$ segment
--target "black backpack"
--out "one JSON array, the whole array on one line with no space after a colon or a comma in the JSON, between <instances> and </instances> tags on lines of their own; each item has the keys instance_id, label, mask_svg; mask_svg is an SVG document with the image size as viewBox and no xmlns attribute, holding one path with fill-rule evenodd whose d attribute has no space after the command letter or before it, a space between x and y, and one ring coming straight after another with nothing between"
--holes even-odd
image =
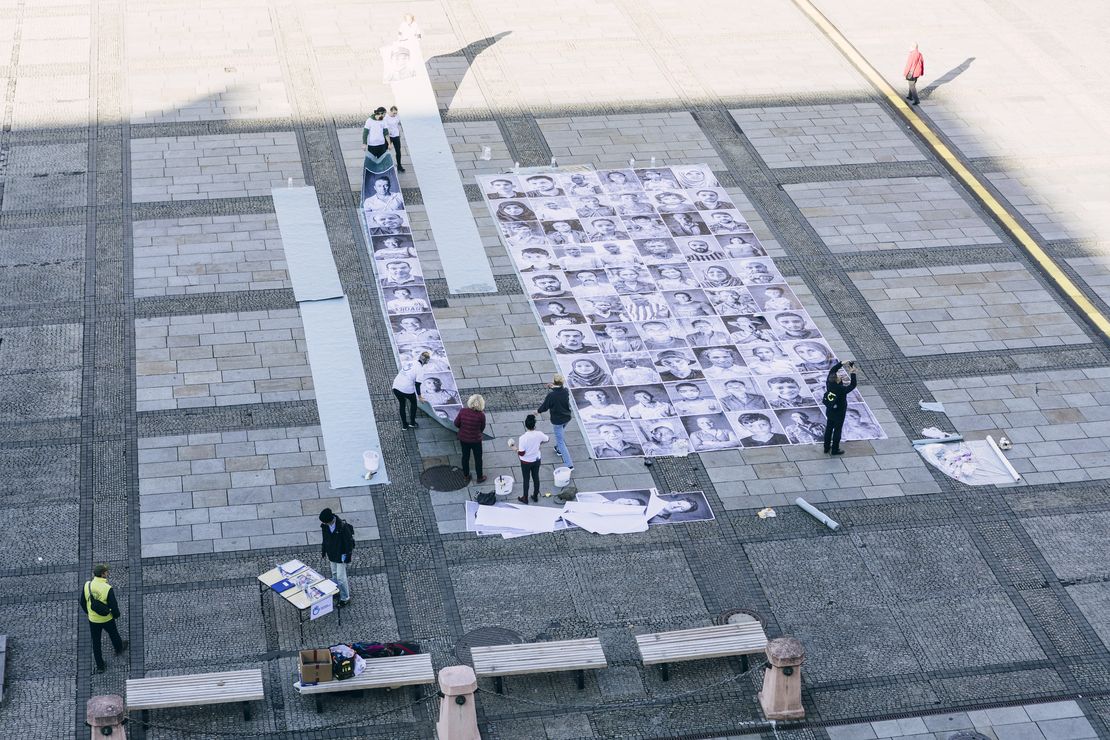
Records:
<instances>
[{"instance_id":1,"label":"black backpack","mask_svg":"<svg viewBox=\"0 0 1110 740\"><path fill-rule=\"evenodd\" d=\"M496 503L496 493L492 491L487 492L477 492L472 499L480 505L487 506L492 505Z\"/></svg>"}]
</instances>

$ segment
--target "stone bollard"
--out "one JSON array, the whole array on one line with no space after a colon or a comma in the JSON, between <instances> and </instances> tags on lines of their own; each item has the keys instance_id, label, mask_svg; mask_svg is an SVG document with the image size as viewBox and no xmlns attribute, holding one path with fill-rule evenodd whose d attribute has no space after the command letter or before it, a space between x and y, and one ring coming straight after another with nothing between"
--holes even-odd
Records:
<instances>
[{"instance_id":1,"label":"stone bollard","mask_svg":"<svg viewBox=\"0 0 1110 740\"><path fill-rule=\"evenodd\" d=\"M438 680L442 696L440 704L439 719L436 726L438 740L480 740L480 735L478 731L474 695L477 685L476 675L470 666L457 665L443 668L438 672Z\"/></svg>"},{"instance_id":2,"label":"stone bollard","mask_svg":"<svg viewBox=\"0 0 1110 740\"><path fill-rule=\"evenodd\" d=\"M91 738L104 737L109 737L126 740L126 731L123 725L123 721L125 714L125 701L120 695L98 695L90 698L87 702L87 723L91 729Z\"/></svg>"},{"instance_id":3,"label":"stone bollard","mask_svg":"<svg viewBox=\"0 0 1110 740\"><path fill-rule=\"evenodd\" d=\"M802 643L794 637L785 637L772 640L768 643L766 650L769 666L765 669L763 687L758 696L763 713L768 720L793 720L805 718L805 711L801 702L801 665L804 661L805 653Z\"/></svg>"}]
</instances>

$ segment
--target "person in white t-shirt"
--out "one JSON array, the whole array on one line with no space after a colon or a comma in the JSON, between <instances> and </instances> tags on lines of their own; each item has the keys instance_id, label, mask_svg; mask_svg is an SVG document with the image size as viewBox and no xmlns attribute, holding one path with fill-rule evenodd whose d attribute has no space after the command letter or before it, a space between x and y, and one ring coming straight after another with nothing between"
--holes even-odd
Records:
<instances>
[{"instance_id":1,"label":"person in white t-shirt","mask_svg":"<svg viewBox=\"0 0 1110 740\"><path fill-rule=\"evenodd\" d=\"M392 106L383 120L388 124L388 135L394 151L397 170L402 173L406 171L402 165L401 148L401 125L397 106Z\"/></svg>"},{"instance_id":2,"label":"person in white t-shirt","mask_svg":"<svg viewBox=\"0 0 1110 740\"><path fill-rule=\"evenodd\" d=\"M386 112L385 107L378 107L365 122L362 137L362 141L369 153L379 158L388 151L388 144L387 137L389 130L389 125L384 119Z\"/></svg>"},{"instance_id":3,"label":"person in white t-shirt","mask_svg":"<svg viewBox=\"0 0 1110 740\"><path fill-rule=\"evenodd\" d=\"M539 494L539 471L541 463L541 445L549 440L549 436L536 430L536 418L534 414L528 414L524 421L526 432L521 435L515 443L510 442L510 446L517 451L520 461L520 465L523 481L523 495L517 500L524 505L528 503L530 481L533 487L532 502L538 502Z\"/></svg>"},{"instance_id":4,"label":"person in white t-shirt","mask_svg":"<svg viewBox=\"0 0 1110 740\"><path fill-rule=\"evenodd\" d=\"M419 357L416 363L408 367L402 367L394 379L392 386L392 391L398 402L399 411L402 427L406 430L418 427L416 420L417 400L421 390L421 384L426 374L425 367L431 358L430 353L424 352ZM406 416L406 404L409 408Z\"/></svg>"}]
</instances>

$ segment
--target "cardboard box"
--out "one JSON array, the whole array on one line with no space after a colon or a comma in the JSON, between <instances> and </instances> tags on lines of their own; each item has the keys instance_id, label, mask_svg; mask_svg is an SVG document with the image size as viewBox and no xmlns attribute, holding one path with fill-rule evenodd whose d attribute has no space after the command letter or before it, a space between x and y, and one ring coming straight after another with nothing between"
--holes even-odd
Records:
<instances>
[{"instance_id":1,"label":"cardboard box","mask_svg":"<svg viewBox=\"0 0 1110 740\"><path fill-rule=\"evenodd\" d=\"M332 669L332 657L330 651L326 649L300 650L300 668L301 684L306 685L333 680Z\"/></svg>"}]
</instances>

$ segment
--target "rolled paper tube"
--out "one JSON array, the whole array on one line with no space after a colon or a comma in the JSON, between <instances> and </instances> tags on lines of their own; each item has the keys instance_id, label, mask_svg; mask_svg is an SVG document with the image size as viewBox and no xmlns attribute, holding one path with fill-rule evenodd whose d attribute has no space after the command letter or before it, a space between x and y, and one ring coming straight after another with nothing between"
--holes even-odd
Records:
<instances>
[{"instance_id":1,"label":"rolled paper tube","mask_svg":"<svg viewBox=\"0 0 1110 740\"><path fill-rule=\"evenodd\" d=\"M832 519L800 497L795 499L795 504L832 530L837 530L841 525Z\"/></svg>"},{"instance_id":2,"label":"rolled paper tube","mask_svg":"<svg viewBox=\"0 0 1110 740\"><path fill-rule=\"evenodd\" d=\"M937 438L929 438L914 440L910 443L915 447L923 445L939 443L946 443L963 441L963 436L958 434Z\"/></svg>"}]
</instances>

